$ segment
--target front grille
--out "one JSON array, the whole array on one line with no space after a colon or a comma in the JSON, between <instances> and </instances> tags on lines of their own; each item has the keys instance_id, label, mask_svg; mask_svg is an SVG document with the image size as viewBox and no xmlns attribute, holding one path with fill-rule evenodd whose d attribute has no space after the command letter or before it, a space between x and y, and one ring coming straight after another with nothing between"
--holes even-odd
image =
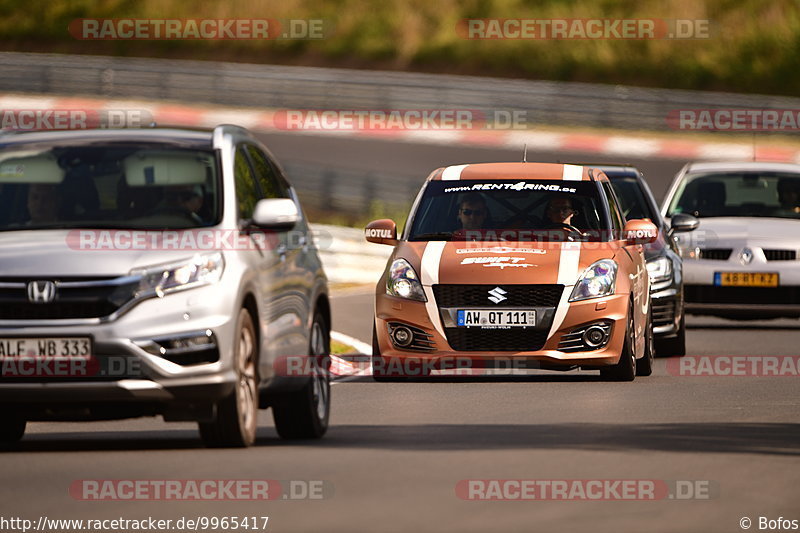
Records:
<instances>
[{"instance_id":1,"label":"front grille","mask_svg":"<svg viewBox=\"0 0 800 533\"><path fill-rule=\"evenodd\" d=\"M133 298L138 287L138 279L128 278L100 279L72 278L52 279L39 277L34 279L0 278L0 319L11 320L83 319L104 317L113 313ZM34 281L54 281L56 285L56 295L54 301L47 303L33 303L28 300L27 282Z\"/></svg>"},{"instance_id":2,"label":"front grille","mask_svg":"<svg viewBox=\"0 0 800 533\"><path fill-rule=\"evenodd\" d=\"M797 256L796 250L763 249L763 251L768 261L789 261L796 260Z\"/></svg>"},{"instance_id":3,"label":"front grille","mask_svg":"<svg viewBox=\"0 0 800 533\"><path fill-rule=\"evenodd\" d=\"M653 326L656 327L667 326L673 323L675 315L675 300L654 300L652 302L652 316Z\"/></svg>"},{"instance_id":4,"label":"front grille","mask_svg":"<svg viewBox=\"0 0 800 533\"><path fill-rule=\"evenodd\" d=\"M564 285L442 285L432 286L438 307L490 307L496 305L493 301L489 300L489 292L498 287L506 292L502 295L505 299L497 304L506 307L556 307L563 292Z\"/></svg>"},{"instance_id":5,"label":"front grille","mask_svg":"<svg viewBox=\"0 0 800 533\"><path fill-rule=\"evenodd\" d=\"M491 329L469 328L446 328L445 331L448 342L455 351L481 351L485 352L504 351L536 351L541 350L547 339L549 328L543 330L528 328Z\"/></svg>"},{"instance_id":6,"label":"front grille","mask_svg":"<svg viewBox=\"0 0 800 533\"><path fill-rule=\"evenodd\" d=\"M686 302L695 303L734 304L746 304L762 305L766 304L783 305L800 305L800 286L781 286L773 288L755 287L724 287L705 285L685 285L684 292Z\"/></svg>"},{"instance_id":7,"label":"front grille","mask_svg":"<svg viewBox=\"0 0 800 533\"><path fill-rule=\"evenodd\" d=\"M721 248L717 249L708 248L706 249L701 249L699 254L699 258L709 260L728 260L733 250L731 249L725 249Z\"/></svg>"}]
</instances>

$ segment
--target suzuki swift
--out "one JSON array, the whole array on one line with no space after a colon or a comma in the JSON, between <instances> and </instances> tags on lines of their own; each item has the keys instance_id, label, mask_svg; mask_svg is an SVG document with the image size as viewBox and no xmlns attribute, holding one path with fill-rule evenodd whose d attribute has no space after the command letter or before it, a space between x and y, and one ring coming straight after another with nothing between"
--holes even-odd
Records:
<instances>
[{"instance_id":1,"label":"suzuki swift","mask_svg":"<svg viewBox=\"0 0 800 533\"><path fill-rule=\"evenodd\" d=\"M366 240L395 247L377 287L373 331L373 374L378 381L430 375L434 370L507 366L559 370L580 368L598 370L605 379L629 381L652 372L653 354L649 282L643 245L655 241L658 229L647 219L625 221L607 176L599 170L582 166L525 162L458 165L437 169L428 177L414 203L406 227L399 237L393 220L372 221L366 228Z\"/></svg>"}]
</instances>

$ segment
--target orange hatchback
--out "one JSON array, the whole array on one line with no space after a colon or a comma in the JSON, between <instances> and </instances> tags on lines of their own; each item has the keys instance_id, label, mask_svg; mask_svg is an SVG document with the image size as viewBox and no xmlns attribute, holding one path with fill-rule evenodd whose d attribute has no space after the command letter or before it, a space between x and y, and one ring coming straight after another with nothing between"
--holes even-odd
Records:
<instances>
[{"instance_id":1,"label":"orange hatchback","mask_svg":"<svg viewBox=\"0 0 800 533\"><path fill-rule=\"evenodd\" d=\"M627 381L652 372L653 352L649 287L643 245L656 239L658 229L648 220L625 220L607 177L599 170L583 166L540 163L493 163L451 166L433 171L419 192L402 235L398 236L395 223L387 219L370 222L365 231L367 241L395 247L377 287L373 336L373 374L377 381L429 376L434 370L470 370L490 368L569 370L577 368L598 370L604 379Z\"/></svg>"}]
</instances>

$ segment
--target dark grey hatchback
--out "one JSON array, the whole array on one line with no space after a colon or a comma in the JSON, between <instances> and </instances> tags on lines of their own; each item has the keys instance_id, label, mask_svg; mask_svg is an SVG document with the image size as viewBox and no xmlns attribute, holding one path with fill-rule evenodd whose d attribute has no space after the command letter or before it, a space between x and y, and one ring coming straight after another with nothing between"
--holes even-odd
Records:
<instances>
[{"instance_id":1,"label":"dark grey hatchback","mask_svg":"<svg viewBox=\"0 0 800 533\"><path fill-rule=\"evenodd\" d=\"M610 166L598 165L609 178L627 219L650 219L659 229L658 239L651 244L645 245L645 253L651 285L652 315L656 356L684 356L686 352L682 260L679 249L673 237L674 232L694 231L698 223L697 219L688 215L672 219L670 227L662 217L641 171L631 166Z\"/></svg>"}]
</instances>

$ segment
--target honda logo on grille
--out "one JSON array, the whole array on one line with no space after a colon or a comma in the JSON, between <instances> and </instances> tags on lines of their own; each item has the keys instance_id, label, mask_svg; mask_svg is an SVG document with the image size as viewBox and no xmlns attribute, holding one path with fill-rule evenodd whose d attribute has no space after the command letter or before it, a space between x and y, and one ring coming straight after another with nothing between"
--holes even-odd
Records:
<instances>
[{"instance_id":1,"label":"honda logo on grille","mask_svg":"<svg viewBox=\"0 0 800 533\"><path fill-rule=\"evenodd\" d=\"M488 292L489 296L488 299L496 304L497 304L507 299L504 295L508 292L498 287L496 287Z\"/></svg>"},{"instance_id":2,"label":"honda logo on grille","mask_svg":"<svg viewBox=\"0 0 800 533\"><path fill-rule=\"evenodd\" d=\"M56 293L56 287L54 282L50 281L33 281L28 283L27 290L28 300L33 303L50 303L55 299Z\"/></svg>"}]
</instances>

